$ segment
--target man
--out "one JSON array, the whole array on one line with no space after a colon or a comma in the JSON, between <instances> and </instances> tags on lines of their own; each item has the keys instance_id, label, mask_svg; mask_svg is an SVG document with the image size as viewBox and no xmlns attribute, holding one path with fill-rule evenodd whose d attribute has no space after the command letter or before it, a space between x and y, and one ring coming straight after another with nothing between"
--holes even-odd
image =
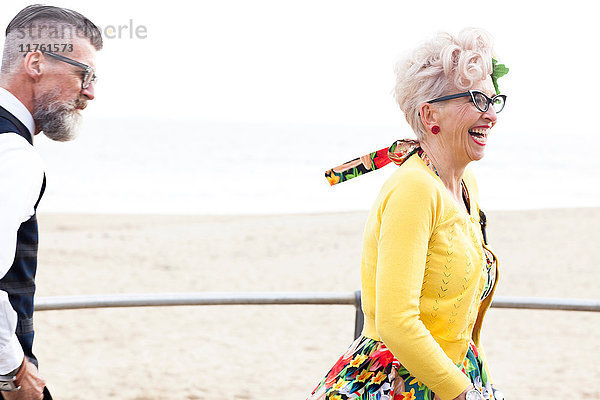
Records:
<instances>
[{"instance_id":1,"label":"man","mask_svg":"<svg viewBox=\"0 0 600 400\"><path fill-rule=\"evenodd\" d=\"M33 136L41 132L53 140L64 141L74 138L81 111L94 96L94 59L96 51L102 49L102 39L99 29L89 20L75 11L51 6L31 5L20 11L7 26L0 78L0 278L0 373L0 388L3 398L9 400L52 399L43 380L38 373L37 361L32 352L33 334L33 301L37 260L37 233L36 208L43 194L46 181L41 160L33 146Z\"/></svg>"}]
</instances>

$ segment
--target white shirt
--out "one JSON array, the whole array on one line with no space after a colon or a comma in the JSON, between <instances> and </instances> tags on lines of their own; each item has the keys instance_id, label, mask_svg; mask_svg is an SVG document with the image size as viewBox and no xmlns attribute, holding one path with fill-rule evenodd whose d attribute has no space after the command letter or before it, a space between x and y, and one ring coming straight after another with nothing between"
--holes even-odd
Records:
<instances>
[{"instance_id":1,"label":"white shirt","mask_svg":"<svg viewBox=\"0 0 600 400\"><path fill-rule=\"evenodd\" d=\"M34 206L39 197L44 174L44 169L42 161L37 152L24 138L17 133L8 132L0 134L0 278L4 276L12 265L15 257L17 232L21 224L30 218L35 213ZM0 290L0 374L7 374L21 365L24 355L15 333L17 321L17 315L10 303L6 292ZM12 114L27 127L32 138L35 130L33 117L26 107L13 95L5 89L0 88L0 105Z\"/></svg>"}]
</instances>

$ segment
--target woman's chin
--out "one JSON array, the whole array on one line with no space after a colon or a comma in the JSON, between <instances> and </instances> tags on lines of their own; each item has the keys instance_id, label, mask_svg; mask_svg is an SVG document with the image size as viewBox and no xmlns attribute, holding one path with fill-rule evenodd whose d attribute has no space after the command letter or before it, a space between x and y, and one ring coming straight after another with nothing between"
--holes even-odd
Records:
<instances>
[{"instance_id":1,"label":"woman's chin","mask_svg":"<svg viewBox=\"0 0 600 400\"><path fill-rule=\"evenodd\" d=\"M469 157L471 161L479 161L484 158L485 153L485 149L483 148L473 151L469 152Z\"/></svg>"}]
</instances>

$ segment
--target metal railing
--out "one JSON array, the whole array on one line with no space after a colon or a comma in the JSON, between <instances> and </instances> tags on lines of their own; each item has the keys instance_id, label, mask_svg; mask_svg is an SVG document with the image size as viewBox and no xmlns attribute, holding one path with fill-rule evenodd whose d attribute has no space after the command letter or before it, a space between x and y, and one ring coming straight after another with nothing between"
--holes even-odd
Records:
<instances>
[{"instance_id":1,"label":"metal railing","mask_svg":"<svg viewBox=\"0 0 600 400\"><path fill-rule=\"evenodd\" d=\"M354 305L356 313L355 322L355 337L359 337L364 321L361 306L361 298L360 291L342 293L302 292L297 293L283 292L204 292L182 293L136 294L115 294L45 297L39 297L35 299L35 311L84 309L97 308L172 306L219 305ZM490 307L502 308L578 311L600 312L600 300L547 298L511 297L496 296Z\"/></svg>"}]
</instances>

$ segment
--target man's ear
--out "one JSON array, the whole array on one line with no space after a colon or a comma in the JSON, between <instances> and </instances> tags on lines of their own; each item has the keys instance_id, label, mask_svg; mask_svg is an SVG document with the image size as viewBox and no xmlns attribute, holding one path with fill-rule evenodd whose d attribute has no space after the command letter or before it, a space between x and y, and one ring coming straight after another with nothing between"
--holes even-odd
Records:
<instances>
[{"instance_id":1,"label":"man's ear","mask_svg":"<svg viewBox=\"0 0 600 400\"><path fill-rule=\"evenodd\" d=\"M420 108L420 115L423 125L427 131L431 131L431 128L435 125L439 125L439 117L440 119L439 111L437 107L429 103L423 103Z\"/></svg>"},{"instance_id":2,"label":"man's ear","mask_svg":"<svg viewBox=\"0 0 600 400\"><path fill-rule=\"evenodd\" d=\"M43 57L41 52L37 51L26 54L24 62L24 70L27 76L36 82L38 82L42 75L45 67Z\"/></svg>"}]
</instances>

